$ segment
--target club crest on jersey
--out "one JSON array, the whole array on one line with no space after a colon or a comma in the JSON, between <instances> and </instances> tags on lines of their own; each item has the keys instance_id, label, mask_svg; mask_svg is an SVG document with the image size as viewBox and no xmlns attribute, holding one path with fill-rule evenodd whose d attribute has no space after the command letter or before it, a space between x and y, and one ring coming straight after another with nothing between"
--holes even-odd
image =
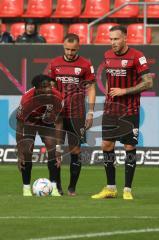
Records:
<instances>
[{"instance_id":1,"label":"club crest on jersey","mask_svg":"<svg viewBox=\"0 0 159 240\"><path fill-rule=\"evenodd\" d=\"M75 74L78 75L80 74L81 70L81 68L75 68Z\"/></svg>"},{"instance_id":2,"label":"club crest on jersey","mask_svg":"<svg viewBox=\"0 0 159 240\"><path fill-rule=\"evenodd\" d=\"M122 60L121 63L122 67L126 67L127 66L128 60Z\"/></svg>"}]
</instances>

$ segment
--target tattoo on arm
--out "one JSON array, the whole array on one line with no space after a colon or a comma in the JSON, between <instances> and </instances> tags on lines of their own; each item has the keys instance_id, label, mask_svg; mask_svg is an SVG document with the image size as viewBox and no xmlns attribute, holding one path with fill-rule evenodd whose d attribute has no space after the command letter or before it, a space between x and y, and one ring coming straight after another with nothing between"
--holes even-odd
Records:
<instances>
[{"instance_id":1,"label":"tattoo on arm","mask_svg":"<svg viewBox=\"0 0 159 240\"><path fill-rule=\"evenodd\" d=\"M153 81L151 76L149 72L148 74L145 74L141 76L142 80L140 81L142 82L133 87L127 88L126 89L126 94L134 94L139 93L148 89L152 87L153 85Z\"/></svg>"}]
</instances>

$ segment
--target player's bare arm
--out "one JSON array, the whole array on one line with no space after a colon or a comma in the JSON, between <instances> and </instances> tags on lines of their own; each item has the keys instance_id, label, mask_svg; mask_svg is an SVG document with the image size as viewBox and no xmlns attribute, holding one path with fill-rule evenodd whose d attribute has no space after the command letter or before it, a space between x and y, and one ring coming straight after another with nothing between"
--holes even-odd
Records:
<instances>
[{"instance_id":1,"label":"player's bare arm","mask_svg":"<svg viewBox=\"0 0 159 240\"><path fill-rule=\"evenodd\" d=\"M95 105L96 94L95 83L93 83L89 85L88 90L88 94L87 92L88 97L89 109L86 120L85 124L85 128L88 129L92 126L93 122L94 104Z\"/></svg>"},{"instance_id":2,"label":"player's bare arm","mask_svg":"<svg viewBox=\"0 0 159 240\"><path fill-rule=\"evenodd\" d=\"M151 89L153 85L153 81L150 73L149 73L147 74L142 75L141 80L142 78L141 83L140 83L133 87L123 89L119 88L111 88L109 94L113 97L117 96L121 96L129 94L134 94L142 92L149 89L150 87Z\"/></svg>"}]
</instances>

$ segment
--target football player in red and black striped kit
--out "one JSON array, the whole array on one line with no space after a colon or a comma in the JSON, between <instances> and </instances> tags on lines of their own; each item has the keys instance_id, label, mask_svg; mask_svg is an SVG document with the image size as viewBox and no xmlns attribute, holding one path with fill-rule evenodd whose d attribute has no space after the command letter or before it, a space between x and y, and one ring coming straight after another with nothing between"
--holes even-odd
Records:
<instances>
[{"instance_id":1,"label":"football player in red and black striped kit","mask_svg":"<svg viewBox=\"0 0 159 240\"><path fill-rule=\"evenodd\" d=\"M133 197L131 190L132 183L136 165L136 144L138 143L139 121L140 97L141 92L151 88L153 84L147 61L143 53L133 48L128 47L126 42L127 36L127 30L124 26L118 25L110 28L110 38L112 49L105 52L104 58L105 64L107 82L106 83L106 98L104 107L104 111L102 123L102 147L104 158L104 163L107 179L107 186L99 193L91 197L95 199L110 198L117 198L117 193L115 177L115 155L114 150L116 141L120 141L124 146L126 152L125 167L125 185L123 193L123 199L132 201Z\"/></svg>"},{"instance_id":2,"label":"football player in red and black striped kit","mask_svg":"<svg viewBox=\"0 0 159 240\"><path fill-rule=\"evenodd\" d=\"M49 73L52 78L56 80L57 84L57 89L64 94L64 100L63 123L63 128L68 137L69 151L71 153L70 172L70 180L68 188L68 195L72 196L76 195L75 191L77 182L80 174L81 167L80 146L81 142L80 141L81 135L86 130L92 126L93 120L93 115L95 99L95 76L93 67L90 60L78 55L79 45L79 37L75 34L69 33L64 40L64 55L52 59L50 66L50 71ZM88 95L88 111L86 115L85 107L85 96ZM59 177L59 189L60 187L60 175Z\"/></svg>"},{"instance_id":3,"label":"football player in red and black striped kit","mask_svg":"<svg viewBox=\"0 0 159 240\"><path fill-rule=\"evenodd\" d=\"M59 148L61 140L62 119L60 115L62 108L63 95L53 86L53 79L49 76L40 74L34 77L32 81L32 88L23 95L19 106L17 112L17 116L16 139L17 143L18 165L20 172L21 170L23 185L23 196L32 196L30 184L31 180L32 158L33 151L35 138L37 134L41 137L41 139L44 143L48 153L48 160L49 178L52 183L53 189L52 196L61 196L58 191L57 186L57 182L58 168L60 164L61 158L61 153Z\"/></svg>"}]
</instances>

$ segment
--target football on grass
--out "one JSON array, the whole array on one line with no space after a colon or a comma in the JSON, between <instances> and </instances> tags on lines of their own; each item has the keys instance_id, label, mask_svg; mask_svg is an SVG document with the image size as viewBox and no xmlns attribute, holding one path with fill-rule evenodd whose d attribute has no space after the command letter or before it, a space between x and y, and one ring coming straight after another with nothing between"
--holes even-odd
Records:
<instances>
[{"instance_id":1,"label":"football on grass","mask_svg":"<svg viewBox=\"0 0 159 240\"><path fill-rule=\"evenodd\" d=\"M39 196L49 196L51 194L52 190L52 185L50 181L48 179L44 178L40 178L38 179L34 182L32 187L33 193L34 195Z\"/></svg>"}]
</instances>

